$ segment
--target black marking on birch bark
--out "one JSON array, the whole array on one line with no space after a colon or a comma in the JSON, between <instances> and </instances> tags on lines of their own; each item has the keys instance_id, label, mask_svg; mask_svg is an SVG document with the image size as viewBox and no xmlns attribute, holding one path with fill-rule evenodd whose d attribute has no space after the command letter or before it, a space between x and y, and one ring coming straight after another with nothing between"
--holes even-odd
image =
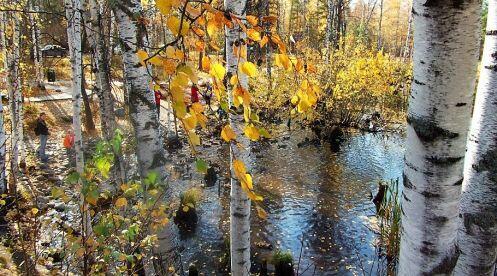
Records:
<instances>
[{"instance_id":1,"label":"black marking on birch bark","mask_svg":"<svg viewBox=\"0 0 497 276\"><path fill-rule=\"evenodd\" d=\"M441 166L449 166L454 164L462 160L463 160L464 156L460 157L440 157L432 156L426 158L427 161L433 164Z\"/></svg>"},{"instance_id":2,"label":"black marking on birch bark","mask_svg":"<svg viewBox=\"0 0 497 276\"><path fill-rule=\"evenodd\" d=\"M433 142L439 139L451 139L458 138L459 134L450 131L439 126L430 119L425 117L420 117L408 116L407 121L413 128L417 134L418 138L424 142Z\"/></svg>"},{"instance_id":3,"label":"black marking on birch bark","mask_svg":"<svg viewBox=\"0 0 497 276\"><path fill-rule=\"evenodd\" d=\"M452 186L458 186L462 185L463 181L463 178L461 178L461 179L455 182Z\"/></svg>"},{"instance_id":4,"label":"black marking on birch bark","mask_svg":"<svg viewBox=\"0 0 497 276\"><path fill-rule=\"evenodd\" d=\"M413 189L414 187L412 183L406 175L404 172L403 177L403 184L405 188L409 189Z\"/></svg>"},{"instance_id":5,"label":"black marking on birch bark","mask_svg":"<svg viewBox=\"0 0 497 276\"><path fill-rule=\"evenodd\" d=\"M487 171L493 174L497 175L497 146L496 148L486 151L483 155L482 153L481 158L478 162L478 163L473 165L473 169L477 172Z\"/></svg>"},{"instance_id":6,"label":"black marking on birch bark","mask_svg":"<svg viewBox=\"0 0 497 276\"><path fill-rule=\"evenodd\" d=\"M420 170L417 168L417 167L410 163L406 161L405 160L405 165L411 169L417 172Z\"/></svg>"},{"instance_id":7,"label":"black marking on birch bark","mask_svg":"<svg viewBox=\"0 0 497 276\"><path fill-rule=\"evenodd\" d=\"M239 212L233 212L232 215L237 218L245 218L247 215L244 214Z\"/></svg>"},{"instance_id":8,"label":"black marking on birch bark","mask_svg":"<svg viewBox=\"0 0 497 276\"><path fill-rule=\"evenodd\" d=\"M448 223L448 218L444 216L437 216L433 218L434 223L436 224L440 227L442 227L447 221Z\"/></svg>"},{"instance_id":9,"label":"black marking on birch bark","mask_svg":"<svg viewBox=\"0 0 497 276\"><path fill-rule=\"evenodd\" d=\"M247 248L249 247L240 247L242 248L238 248L235 250L241 253L249 249ZM243 263L245 263L244 261Z\"/></svg>"},{"instance_id":10,"label":"black marking on birch bark","mask_svg":"<svg viewBox=\"0 0 497 276\"><path fill-rule=\"evenodd\" d=\"M460 255L460 251L457 246L458 245L454 245L445 255L445 257L441 260L439 264L434 267L431 271L423 273L423 275L446 275L451 274L451 273L456 265L458 259Z\"/></svg>"},{"instance_id":11,"label":"black marking on birch bark","mask_svg":"<svg viewBox=\"0 0 497 276\"><path fill-rule=\"evenodd\" d=\"M428 7L438 7L447 8L448 4L451 2L452 2L452 7L454 8L461 9L463 8L464 0L454 0L450 1L440 0L427 0L423 5L423 6Z\"/></svg>"},{"instance_id":12,"label":"black marking on birch bark","mask_svg":"<svg viewBox=\"0 0 497 276\"><path fill-rule=\"evenodd\" d=\"M424 83L420 81L419 81L416 79L414 79L414 82L419 85L423 85L422 86L426 85L426 83Z\"/></svg>"},{"instance_id":13,"label":"black marking on birch bark","mask_svg":"<svg viewBox=\"0 0 497 276\"><path fill-rule=\"evenodd\" d=\"M497 72L497 64L493 64L495 65L485 66L485 69L487 69Z\"/></svg>"},{"instance_id":14,"label":"black marking on birch bark","mask_svg":"<svg viewBox=\"0 0 497 276\"><path fill-rule=\"evenodd\" d=\"M424 244L424 245L420 247L419 251L423 254L429 256L433 256L437 254L438 253L435 249L431 248L433 246L431 245Z\"/></svg>"},{"instance_id":15,"label":"black marking on birch bark","mask_svg":"<svg viewBox=\"0 0 497 276\"><path fill-rule=\"evenodd\" d=\"M427 198L439 198L440 196L441 195L437 193L433 193L428 191L424 191L420 193L422 195Z\"/></svg>"},{"instance_id":16,"label":"black marking on birch bark","mask_svg":"<svg viewBox=\"0 0 497 276\"><path fill-rule=\"evenodd\" d=\"M158 152L154 154L152 164L149 166L152 168L161 168L165 163L165 159L164 155L159 152Z\"/></svg>"},{"instance_id":17,"label":"black marking on birch bark","mask_svg":"<svg viewBox=\"0 0 497 276\"><path fill-rule=\"evenodd\" d=\"M490 30L486 32L486 35L493 36L493 35L497 35L497 30Z\"/></svg>"},{"instance_id":18,"label":"black marking on birch bark","mask_svg":"<svg viewBox=\"0 0 497 276\"><path fill-rule=\"evenodd\" d=\"M406 195L404 192L405 191L402 191L402 195L407 202L411 202L411 201Z\"/></svg>"},{"instance_id":19,"label":"black marking on birch bark","mask_svg":"<svg viewBox=\"0 0 497 276\"><path fill-rule=\"evenodd\" d=\"M496 227L497 222L497 218L495 213L493 212L482 212L478 213L464 213L462 214L463 222L466 232L467 233L471 235L475 234L473 231L474 226L475 226L484 230L484 231L488 231L488 230Z\"/></svg>"},{"instance_id":20,"label":"black marking on birch bark","mask_svg":"<svg viewBox=\"0 0 497 276\"><path fill-rule=\"evenodd\" d=\"M415 15L419 15L419 14L414 8L413 6L412 10L412 14Z\"/></svg>"},{"instance_id":21,"label":"black marking on birch bark","mask_svg":"<svg viewBox=\"0 0 497 276\"><path fill-rule=\"evenodd\" d=\"M456 107L459 107L467 105L467 103L458 103L457 102Z\"/></svg>"}]
</instances>

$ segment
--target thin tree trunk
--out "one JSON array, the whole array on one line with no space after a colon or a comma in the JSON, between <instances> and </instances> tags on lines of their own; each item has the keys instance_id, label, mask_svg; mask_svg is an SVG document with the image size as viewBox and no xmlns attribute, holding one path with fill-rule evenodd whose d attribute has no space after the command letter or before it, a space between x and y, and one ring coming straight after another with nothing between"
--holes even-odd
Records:
<instances>
[{"instance_id":1,"label":"thin tree trunk","mask_svg":"<svg viewBox=\"0 0 497 276\"><path fill-rule=\"evenodd\" d=\"M82 69L82 21L81 17L82 5L81 0L64 0L65 7L68 26L67 30L72 72L72 92L73 114L74 145L76 162L76 170L79 174L83 174L84 168L83 141L81 123L81 92L83 72ZM82 211L82 228L83 238L87 237L92 233L91 220L88 211ZM81 198L82 210L87 209L84 197L82 194ZM87 259L85 254L84 262L85 266L85 272L87 272Z\"/></svg>"},{"instance_id":2,"label":"thin tree trunk","mask_svg":"<svg viewBox=\"0 0 497 276\"><path fill-rule=\"evenodd\" d=\"M7 192L6 165L6 136L4 124L3 96L0 96L0 193L3 194ZM6 13L0 13L0 46L1 52L4 58L3 68L8 71L7 46L5 29L6 31ZM7 83L9 81L1 80Z\"/></svg>"},{"instance_id":3,"label":"thin tree trunk","mask_svg":"<svg viewBox=\"0 0 497 276\"><path fill-rule=\"evenodd\" d=\"M231 176L230 209L230 245L231 267L231 275L237 275L242 276L250 274L250 269L251 265L250 258L250 209L251 203L245 192L242 189L240 182ZM238 40L244 40L246 35L238 26L235 27L225 29L226 37L225 49L226 57L227 77L234 75L238 72L238 63L245 61L234 54L233 47ZM249 148L249 144L245 136L243 138L243 118L238 115L230 114L230 124L239 137L239 141L243 144L243 148ZM245 19L245 10L246 0L225 0L224 4L226 9L239 16ZM235 157L247 164L248 154L246 150L239 150L237 146L232 146L230 149L230 165ZM248 90L248 77L240 73L239 78L241 85ZM232 103L232 94L229 90L227 95L230 95L230 107ZM242 48L247 46L241 42ZM234 174L233 167L231 169L232 176Z\"/></svg>"},{"instance_id":4,"label":"thin tree trunk","mask_svg":"<svg viewBox=\"0 0 497 276\"><path fill-rule=\"evenodd\" d=\"M383 11L383 7L384 1L382 0L380 0L380 11L378 27L377 47L378 52L382 47L382 29Z\"/></svg>"},{"instance_id":5,"label":"thin tree trunk","mask_svg":"<svg viewBox=\"0 0 497 276\"><path fill-rule=\"evenodd\" d=\"M141 65L136 53L144 44L145 27L141 18L142 11L141 2L138 0L120 0L115 1L113 9L115 14L118 27L123 59L125 80L128 91L129 99L129 111L134 130L137 143L136 150L140 175L144 179L151 173L157 173L159 182L165 185L166 174L164 166L165 162L165 155L160 134L160 126L156 110L154 94L151 88L151 79L147 72L147 68ZM162 246L166 254L173 253L175 237L175 233L172 225L168 224L164 230L163 236L159 237ZM144 258L144 267L147 274L154 273L152 267L146 258ZM168 201L170 198L169 190L166 190L165 200Z\"/></svg>"},{"instance_id":6,"label":"thin tree trunk","mask_svg":"<svg viewBox=\"0 0 497 276\"><path fill-rule=\"evenodd\" d=\"M38 25L38 16L37 12L39 8L35 0L30 0L29 2L31 9L35 13L29 13L29 18L31 26L31 35L33 47L33 52L35 71L35 79L36 85L40 88L45 89L44 84L44 80L42 66L42 57L40 45L40 38L41 34L40 29Z\"/></svg>"},{"instance_id":7,"label":"thin tree trunk","mask_svg":"<svg viewBox=\"0 0 497 276\"><path fill-rule=\"evenodd\" d=\"M406 35L406 41L404 47L404 52L403 50L402 58L404 61L410 57L410 48L411 50L410 43L411 35L412 29L411 31L412 24L412 20L413 16L412 11L412 5L411 8L409 11L408 23L408 27Z\"/></svg>"},{"instance_id":8,"label":"thin tree trunk","mask_svg":"<svg viewBox=\"0 0 497 276\"><path fill-rule=\"evenodd\" d=\"M9 193L16 193L16 183L19 171L19 148L22 148L19 135L20 135L19 129L22 125L19 114L20 110L19 106L20 102L20 97L19 93L21 92L20 74L19 37L19 21L16 15L12 15L12 43L10 47L11 52L8 58L9 64L9 68L8 72L9 78L8 88L10 89L9 93L9 97L11 124L11 136L10 173L10 180Z\"/></svg>"},{"instance_id":9,"label":"thin tree trunk","mask_svg":"<svg viewBox=\"0 0 497 276\"><path fill-rule=\"evenodd\" d=\"M476 96L474 112L467 146L467 150L464 168L464 178L461 197L458 234L456 243L459 255L453 275L494 275L495 265L497 257L497 207L495 203L497 198L497 102L497 0L489 0L487 25L480 74Z\"/></svg>"},{"instance_id":10,"label":"thin tree trunk","mask_svg":"<svg viewBox=\"0 0 497 276\"><path fill-rule=\"evenodd\" d=\"M466 141L472 107L472 96L475 86L476 69L478 60L480 27L479 22L481 6L478 1L452 3L448 5L444 2L415 0L413 5L414 39L414 68L412 88L409 105L402 202L402 231L399 266L399 275L429 275L446 272L437 270L439 265L450 248L456 235L459 197L463 178L462 172Z\"/></svg>"},{"instance_id":11,"label":"thin tree trunk","mask_svg":"<svg viewBox=\"0 0 497 276\"><path fill-rule=\"evenodd\" d=\"M333 0L326 0L328 12L327 11L326 32L326 39L325 37L327 53L326 56L326 61L329 62L331 54L332 49L333 33L333 27L334 7Z\"/></svg>"},{"instance_id":12,"label":"thin tree trunk","mask_svg":"<svg viewBox=\"0 0 497 276\"><path fill-rule=\"evenodd\" d=\"M86 91L86 87L85 66L82 58L84 49L86 44L87 36L86 29L91 29L86 27L86 21L81 18L81 38L82 36L81 43L81 59L82 59L81 64L81 93L83 101L84 109L85 128L87 132L95 132L95 125L93 119L93 114L91 109L90 100Z\"/></svg>"}]
</instances>

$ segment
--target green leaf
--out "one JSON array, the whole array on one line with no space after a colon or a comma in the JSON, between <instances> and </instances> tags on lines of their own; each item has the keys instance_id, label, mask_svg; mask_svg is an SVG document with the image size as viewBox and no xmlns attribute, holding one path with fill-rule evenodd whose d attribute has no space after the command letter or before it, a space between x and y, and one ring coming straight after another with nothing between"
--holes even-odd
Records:
<instances>
[{"instance_id":1,"label":"green leaf","mask_svg":"<svg viewBox=\"0 0 497 276\"><path fill-rule=\"evenodd\" d=\"M148 185L156 184L157 182L158 177L158 173L156 172L150 172L144 180L144 183Z\"/></svg>"},{"instance_id":2,"label":"green leaf","mask_svg":"<svg viewBox=\"0 0 497 276\"><path fill-rule=\"evenodd\" d=\"M220 106L224 111L228 113L229 111L229 106L227 102L222 102L221 101Z\"/></svg>"},{"instance_id":3,"label":"green leaf","mask_svg":"<svg viewBox=\"0 0 497 276\"><path fill-rule=\"evenodd\" d=\"M101 158L97 158L95 161L95 167L97 168L101 175L108 179L109 176L109 172L111 167L111 163L110 163L108 158L102 157Z\"/></svg>"},{"instance_id":4,"label":"green leaf","mask_svg":"<svg viewBox=\"0 0 497 276\"><path fill-rule=\"evenodd\" d=\"M259 134L265 138L269 138L267 139L271 138L271 136L267 130L263 128L259 128Z\"/></svg>"},{"instance_id":5,"label":"green leaf","mask_svg":"<svg viewBox=\"0 0 497 276\"><path fill-rule=\"evenodd\" d=\"M208 173L207 172L208 167L208 163L204 160L200 158L197 158L196 163L196 169L200 172L204 174Z\"/></svg>"},{"instance_id":6,"label":"green leaf","mask_svg":"<svg viewBox=\"0 0 497 276\"><path fill-rule=\"evenodd\" d=\"M66 177L66 182L69 184L77 184L80 179L81 178L79 173L77 172L73 172Z\"/></svg>"}]
</instances>

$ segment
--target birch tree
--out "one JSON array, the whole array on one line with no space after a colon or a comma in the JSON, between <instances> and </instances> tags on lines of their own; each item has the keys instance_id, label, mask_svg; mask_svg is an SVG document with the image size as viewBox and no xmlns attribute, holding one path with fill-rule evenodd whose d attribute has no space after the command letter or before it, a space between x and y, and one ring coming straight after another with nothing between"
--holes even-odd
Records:
<instances>
[{"instance_id":1,"label":"birch tree","mask_svg":"<svg viewBox=\"0 0 497 276\"><path fill-rule=\"evenodd\" d=\"M230 241L231 275L249 275L251 266L250 257L250 212L251 202L247 195L243 190L240 182L231 176L230 207ZM226 55L226 66L228 78L237 74L239 65L244 60L235 54L234 47L246 47L245 42L246 35L242 30L238 24L232 28L225 27L225 33L226 39L225 43ZM246 0L225 0L224 3L226 10L242 18L246 16L245 12ZM243 135L243 117L232 114L230 116L230 123L234 130L240 138L243 148L248 149L249 145L247 140ZM234 146L230 146L230 165L233 164L234 158L238 159L247 164L248 154L246 150L241 150ZM248 80L246 75L241 72L238 76L240 84L244 89L248 90ZM232 91L228 90L230 106L233 104ZM231 165L231 170L233 175L235 174L233 165Z\"/></svg>"},{"instance_id":2,"label":"birch tree","mask_svg":"<svg viewBox=\"0 0 497 276\"><path fill-rule=\"evenodd\" d=\"M6 136L4 124L4 116L3 99L3 95L0 95L0 193L4 194L7 190L6 168ZM6 33L6 13L0 13L0 45L1 55L3 58L3 70L1 71L6 71L8 68L7 52Z\"/></svg>"},{"instance_id":3,"label":"birch tree","mask_svg":"<svg viewBox=\"0 0 497 276\"><path fill-rule=\"evenodd\" d=\"M19 107L18 94L20 91L20 67L19 69L20 59L18 48L19 44L19 29L17 15L15 14L10 14L11 18L10 22L12 22L12 41L7 54L8 66L8 85L11 125L11 138L10 145L11 143L10 156L10 181L9 192L15 193L16 187L15 182L16 182L19 169L19 132L18 128L22 125L19 119Z\"/></svg>"},{"instance_id":4,"label":"birch tree","mask_svg":"<svg viewBox=\"0 0 497 276\"><path fill-rule=\"evenodd\" d=\"M128 90L131 121L133 125L137 142L137 155L140 175L144 178L151 172L157 173L162 181L165 180L166 175L164 166L165 162L165 157L159 131L159 124L155 107L155 103L154 94L151 88L151 79L147 72L147 68L141 65L140 61L137 55L138 50L144 46L145 35L143 22L139 20L142 9L140 1L136 0L125 1L121 0L114 3L114 11L118 27L120 40L122 45L124 69L124 73Z\"/></svg>"},{"instance_id":5,"label":"birch tree","mask_svg":"<svg viewBox=\"0 0 497 276\"><path fill-rule=\"evenodd\" d=\"M81 124L81 102L82 70L82 56L81 41L82 37L81 26L81 13L82 5L80 0L64 0L68 26L67 30L68 36L68 40L72 72L72 84L73 124L74 136L75 134L74 144L76 155L76 169L78 173L83 173L84 167L83 142Z\"/></svg>"},{"instance_id":6,"label":"birch tree","mask_svg":"<svg viewBox=\"0 0 497 276\"><path fill-rule=\"evenodd\" d=\"M473 116L467 146L467 150L464 168L464 178L460 206L459 225L456 242L458 257L453 275L493 275L497 256L497 207L496 203L497 195L497 72L497 0L488 0L488 16L485 41Z\"/></svg>"},{"instance_id":7,"label":"birch tree","mask_svg":"<svg viewBox=\"0 0 497 276\"><path fill-rule=\"evenodd\" d=\"M44 89L43 75L42 64L42 56L40 44L40 40L41 34L38 21L39 21L37 12L40 10L35 0L30 0L29 3L30 8L33 12L28 14L30 23L32 44L33 56L35 71L35 80L36 86L40 87L40 88Z\"/></svg>"},{"instance_id":8,"label":"birch tree","mask_svg":"<svg viewBox=\"0 0 497 276\"><path fill-rule=\"evenodd\" d=\"M112 136L116 126L115 122L113 98L111 91L110 71L109 64L109 58L104 33L104 29L102 17L102 8L100 3L96 0L89 0L91 28L89 28L89 38L92 46L96 70L96 93L98 96L100 104L101 128L106 138L110 138Z\"/></svg>"},{"instance_id":9,"label":"birch tree","mask_svg":"<svg viewBox=\"0 0 497 276\"><path fill-rule=\"evenodd\" d=\"M463 178L462 173L466 139L472 107L472 94L474 90L479 48L479 21L481 6L479 1L453 2L415 0L413 4L414 42L413 60L414 64L413 80L409 106L402 203L402 231L399 266L399 275L428 275L445 272L443 266L439 266L447 252L451 250L457 227L458 206Z\"/></svg>"}]
</instances>

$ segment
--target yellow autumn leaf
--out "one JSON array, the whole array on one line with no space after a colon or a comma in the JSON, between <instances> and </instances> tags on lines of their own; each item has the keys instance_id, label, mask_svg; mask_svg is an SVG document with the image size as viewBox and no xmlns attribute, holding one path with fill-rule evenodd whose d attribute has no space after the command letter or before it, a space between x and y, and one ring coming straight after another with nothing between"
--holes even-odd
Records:
<instances>
[{"instance_id":1,"label":"yellow autumn leaf","mask_svg":"<svg viewBox=\"0 0 497 276\"><path fill-rule=\"evenodd\" d=\"M206 72L208 72L210 69L210 58L207 56L203 56L202 59L201 63L202 67L202 70Z\"/></svg>"},{"instance_id":2,"label":"yellow autumn leaf","mask_svg":"<svg viewBox=\"0 0 497 276\"><path fill-rule=\"evenodd\" d=\"M241 160L237 159L233 161L233 168L235 175L239 180L245 177L246 172L246 168L244 164Z\"/></svg>"},{"instance_id":3,"label":"yellow autumn leaf","mask_svg":"<svg viewBox=\"0 0 497 276\"><path fill-rule=\"evenodd\" d=\"M192 82L196 84L198 82L198 78L194 71L190 66L186 65L182 65L178 67L177 70L179 72L185 73L190 79Z\"/></svg>"},{"instance_id":4,"label":"yellow autumn leaf","mask_svg":"<svg viewBox=\"0 0 497 276\"><path fill-rule=\"evenodd\" d=\"M246 193L249 198L254 201L262 201L263 199L263 197L259 195L258 195L252 191L250 190L245 190Z\"/></svg>"},{"instance_id":5,"label":"yellow autumn leaf","mask_svg":"<svg viewBox=\"0 0 497 276\"><path fill-rule=\"evenodd\" d=\"M118 198L115 203L115 205L117 208L121 208L127 206L127 202L126 198L122 197L120 198Z\"/></svg>"},{"instance_id":6,"label":"yellow autumn leaf","mask_svg":"<svg viewBox=\"0 0 497 276\"><path fill-rule=\"evenodd\" d=\"M259 43L261 48L263 48L269 41L269 40L268 36L264 36Z\"/></svg>"},{"instance_id":7,"label":"yellow autumn leaf","mask_svg":"<svg viewBox=\"0 0 497 276\"><path fill-rule=\"evenodd\" d=\"M170 16L167 21L166 24L170 31L175 35L182 34L180 35L184 36L188 33L190 25L188 21L185 19L181 20L181 19L175 16ZM180 25L181 27L181 32L180 29Z\"/></svg>"},{"instance_id":8,"label":"yellow autumn leaf","mask_svg":"<svg viewBox=\"0 0 497 276\"><path fill-rule=\"evenodd\" d=\"M264 219L264 220L268 218L268 215L266 211L261 207L257 205L256 206L257 214L259 218Z\"/></svg>"},{"instance_id":9,"label":"yellow autumn leaf","mask_svg":"<svg viewBox=\"0 0 497 276\"><path fill-rule=\"evenodd\" d=\"M195 128L197 124L197 119L195 115L189 114L183 120L183 121L185 125L186 130L190 130L195 129Z\"/></svg>"},{"instance_id":10,"label":"yellow autumn leaf","mask_svg":"<svg viewBox=\"0 0 497 276\"><path fill-rule=\"evenodd\" d=\"M258 74L258 72L256 66L252 62L246 61L247 62L243 62L241 66L241 71L248 76L254 78L252 77L256 77Z\"/></svg>"},{"instance_id":11,"label":"yellow autumn leaf","mask_svg":"<svg viewBox=\"0 0 497 276\"><path fill-rule=\"evenodd\" d=\"M291 69L291 62L289 58L286 54L275 54L275 63L277 66L285 68L287 70Z\"/></svg>"},{"instance_id":12,"label":"yellow autumn leaf","mask_svg":"<svg viewBox=\"0 0 497 276\"><path fill-rule=\"evenodd\" d=\"M140 50L137 51L137 55L140 63L142 66L146 66L145 61L148 57L148 53L145 51L140 49Z\"/></svg>"},{"instance_id":13,"label":"yellow autumn leaf","mask_svg":"<svg viewBox=\"0 0 497 276\"><path fill-rule=\"evenodd\" d=\"M257 42L259 42L261 40L261 36L259 32L253 29L248 29L247 32L247 36L251 39Z\"/></svg>"},{"instance_id":14,"label":"yellow autumn leaf","mask_svg":"<svg viewBox=\"0 0 497 276\"><path fill-rule=\"evenodd\" d=\"M258 23L258 21L257 17L251 15L247 15L249 16L246 16L246 18L249 24L253 25L251 26L256 26Z\"/></svg>"},{"instance_id":15,"label":"yellow autumn leaf","mask_svg":"<svg viewBox=\"0 0 497 276\"><path fill-rule=\"evenodd\" d=\"M247 173L246 175L245 173L245 179L244 177L243 181L248 189L251 190L253 190L253 181L251 175Z\"/></svg>"},{"instance_id":16,"label":"yellow autumn leaf","mask_svg":"<svg viewBox=\"0 0 497 276\"><path fill-rule=\"evenodd\" d=\"M214 20L209 20L207 23L207 32L210 37L214 36L216 32L218 29L218 27Z\"/></svg>"},{"instance_id":17,"label":"yellow autumn leaf","mask_svg":"<svg viewBox=\"0 0 497 276\"><path fill-rule=\"evenodd\" d=\"M165 74L169 75L169 76L174 74L176 70L176 63L170 59L164 59L163 61L163 65Z\"/></svg>"},{"instance_id":18,"label":"yellow autumn leaf","mask_svg":"<svg viewBox=\"0 0 497 276\"><path fill-rule=\"evenodd\" d=\"M166 51L166 57L171 59L174 58L175 58L175 53L176 51L174 47L172 46L167 46Z\"/></svg>"},{"instance_id":19,"label":"yellow autumn leaf","mask_svg":"<svg viewBox=\"0 0 497 276\"><path fill-rule=\"evenodd\" d=\"M39 209L35 208L32 208L31 211L32 214L35 215L39 212Z\"/></svg>"},{"instance_id":20,"label":"yellow autumn leaf","mask_svg":"<svg viewBox=\"0 0 497 276\"><path fill-rule=\"evenodd\" d=\"M163 15L168 16L171 10L171 1L169 0L156 0L156 5L158 9Z\"/></svg>"},{"instance_id":21,"label":"yellow autumn leaf","mask_svg":"<svg viewBox=\"0 0 497 276\"><path fill-rule=\"evenodd\" d=\"M225 67L221 64L217 62L211 66L211 69L209 73L210 75L219 80L223 80L223 79L225 75L226 71Z\"/></svg>"},{"instance_id":22,"label":"yellow autumn leaf","mask_svg":"<svg viewBox=\"0 0 497 276\"><path fill-rule=\"evenodd\" d=\"M302 113L308 110L311 106L310 102L308 100L307 96L303 96L305 97L301 97L301 98L298 105L297 104L297 109L299 113Z\"/></svg>"},{"instance_id":23,"label":"yellow autumn leaf","mask_svg":"<svg viewBox=\"0 0 497 276\"><path fill-rule=\"evenodd\" d=\"M299 97L296 95L294 95L291 99L291 104L295 106L295 104L296 106L299 100Z\"/></svg>"},{"instance_id":24,"label":"yellow autumn leaf","mask_svg":"<svg viewBox=\"0 0 497 276\"><path fill-rule=\"evenodd\" d=\"M189 135L190 140L193 146L197 146L200 145L200 137L196 134L194 130L190 130L188 135Z\"/></svg>"},{"instance_id":25,"label":"yellow autumn leaf","mask_svg":"<svg viewBox=\"0 0 497 276\"><path fill-rule=\"evenodd\" d=\"M244 134L251 140L253 141L257 141L260 137L260 134L258 130L253 124L250 124L246 126L244 130Z\"/></svg>"},{"instance_id":26,"label":"yellow autumn leaf","mask_svg":"<svg viewBox=\"0 0 497 276\"><path fill-rule=\"evenodd\" d=\"M230 83L233 87L234 86L238 84L238 79L237 75L233 75L230 79Z\"/></svg>"},{"instance_id":27,"label":"yellow autumn leaf","mask_svg":"<svg viewBox=\"0 0 497 276\"><path fill-rule=\"evenodd\" d=\"M230 125L225 125L227 126L224 126L221 132L221 136L224 141L229 142L232 140L236 139L236 135L234 131L233 130Z\"/></svg>"},{"instance_id":28,"label":"yellow autumn leaf","mask_svg":"<svg viewBox=\"0 0 497 276\"><path fill-rule=\"evenodd\" d=\"M204 108L201 103L197 102L196 102L192 104L191 108L195 113L199 114L203 112L204 110Z\"/></svg>"}]
</instances>

